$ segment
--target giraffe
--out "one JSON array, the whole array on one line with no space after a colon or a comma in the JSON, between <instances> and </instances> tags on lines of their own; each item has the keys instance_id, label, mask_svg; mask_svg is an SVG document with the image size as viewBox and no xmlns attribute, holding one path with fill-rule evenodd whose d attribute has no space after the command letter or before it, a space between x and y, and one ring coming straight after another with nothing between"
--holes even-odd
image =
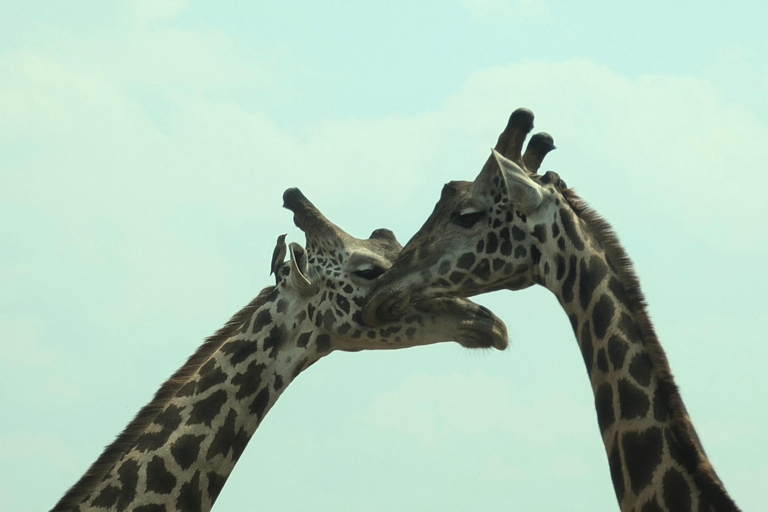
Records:
<instances>
[{"instance_id":1,"label":"giraffe","mask_svg":"<svg viewBox=\"0 0 768 512\"><path fill-rule=\"evenodd\" d=\"M306 248L292 242L285 249L284 234L279 237L270 268L277 276L277 284L264 289L210 338L164 383L154 397L58 503L53 511L124 510L143 512L210 510L252 435L282 392L304 369L335 350L392 349L455 340L467 348L506 348L508 336L503 322L485 308L464 299L438 299L414 306L406 318L370 328L363 324L361 314L364 298L374 280L388 268L402 248L391 231L377 228L367 240L354 238L329 221L298 189L286 190L283 204L294 213L294 222L306 234ZM287 252L291 260L283 262Z\"/></svg>"},{"instance_id":2,"label":"giraffe","mask_svg":"<svg viewBox=\"0 0 768 512\"><path fill-rule=\"evenodd\" d=\"M547 152L555 147L549 134L535 134L521 158L522 143L533 126L533 114L525 108L514 111L494 150L474 182L453 181L445 185L433 213L405 247L394 264L371 289L363 312L368 326L399 317L414 304L440 296L468 296L500 289L520 290L538 283L553 292L568 316L579 345L592 387L598 422L618 503L622 511L738 511L706 456L673 379L668 362L652 326L638 280L629 259L610 226L552 172L535 174Z\"/></svg>"}]
</instances>

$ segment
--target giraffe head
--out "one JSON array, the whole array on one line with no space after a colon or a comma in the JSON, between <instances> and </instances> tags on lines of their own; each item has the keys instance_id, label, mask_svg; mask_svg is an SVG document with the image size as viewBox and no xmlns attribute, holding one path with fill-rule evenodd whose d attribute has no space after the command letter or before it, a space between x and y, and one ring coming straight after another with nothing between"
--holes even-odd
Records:
<instances>
[{"instance_id":1,"label":"giraffe head","mask_svg":"<svg viewBox=\"0 0 768 512\"><path fill-rule=\"evenodd\" d=\"M546 153L554 148L551 136L543 133L533 136L523 157L520 153L526 135L532 127L532 114L527 109L518 109L512 116L496 147L475 181L452 181L443 187L441 197L427 221L408 243L391 269L380 278L368 298L364 311L364 319L369 326L400 317L404 311L420 301L442 296L468 296L500 289L522 289L536 283L545 284L550 274L562 273L565 267L558 259L559 246L583 244L573 229L574 215L568 200L566 186L555 172L548 172L542 176L535 174Z\"/></svg>"},{"instance_id":2,"label":"giraffe head","mask_svg":"<svg viewBox=\"0 0 768 512\"><path fill-rule=\"evenodd\" d=\"M286 263L276 261L277 288L286 303L277 307L295 310L292 328L311 333L320 353L336 349L347 350L401 348L443 341L454 340L469 348L505 348L508 342L506 328L502 321L485 308L465 299L441 298L421 302L404 310L401 318L370 327L364 324L362 314L365 298L377 278L390 268L402 249L391 230L376 229L368 239L356 239L331 222L297 189L286 190L283 205L294 213L294 222L306 234L306 248L296 243L289 243L287 251L290 258Z\"/></svg>"}]
</instances>

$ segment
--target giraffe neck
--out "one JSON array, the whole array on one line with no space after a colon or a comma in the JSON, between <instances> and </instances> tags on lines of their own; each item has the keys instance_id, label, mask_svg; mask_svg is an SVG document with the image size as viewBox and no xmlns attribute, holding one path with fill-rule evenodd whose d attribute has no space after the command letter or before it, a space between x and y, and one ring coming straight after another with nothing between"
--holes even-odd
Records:
<instances>
[{"instance_id":1,"label":"giraffe neck","mask_svg":"<svg viewBox=\"0 0 768 512\"><path fill-rule=\"evenodd\" d=\"M622 511L702 511L739 510L728 495L706 456L674 382L666 357L647 314L643 297L629 260L607 224L589 210L567 220L563 209L556 218L563 236L570 239L568 245L551 240L551 253L555 256L537 279L554 293L567 313L580 347L592 386L599 425L617 498Z\"/></svg>"},{"instance_id":2,"label":"giraffe neck","mask_svg":"<svg viewBox=\"0 0 768 512\"><path fill-rule=\"evenodd\" d=\"M248 442L271 407L291 381L302 371L326 353L326 348L313 332L300 335L294 327L294 316L284 300L278 300L278 290L266 289L262 302L220 341L215 348L165 400L155 417L141 425L129 425L123 437L132 426L139 428L113 463L88 471L99 474L90 488L81 488L78 496L66 496L53 510L123 510L160 511L183 510L206 511L210 509Z\"/></svg>"}]
</instances>

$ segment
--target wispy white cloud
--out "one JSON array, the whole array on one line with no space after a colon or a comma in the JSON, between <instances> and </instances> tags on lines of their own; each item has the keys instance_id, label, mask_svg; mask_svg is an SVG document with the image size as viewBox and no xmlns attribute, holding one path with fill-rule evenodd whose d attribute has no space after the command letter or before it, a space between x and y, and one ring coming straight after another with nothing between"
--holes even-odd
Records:
<instances>
[{"instance_id":1,"label":"wispy white cloud","mask_svg":"<svg viewBox=\"0 0 768 512\"><path fill-rule=\"evenodd\" d=\"M522 20L526 18L546 18L549 14L549 6L545 0L462 0L462 3L473 16L503 18L510 20Z\"/></svg>"},{"instance_id":2,"label":"wispy white cloud","mask_svg":"<svg viewBox=\"0 0 768 512\"><path fill-rule=\"evenodd\" d=\"M188 7L188 0L129 0L131 12L134 19L141 22L149 22L162 20L172 18L180 14Z\"/></svg>"}]
</instances>

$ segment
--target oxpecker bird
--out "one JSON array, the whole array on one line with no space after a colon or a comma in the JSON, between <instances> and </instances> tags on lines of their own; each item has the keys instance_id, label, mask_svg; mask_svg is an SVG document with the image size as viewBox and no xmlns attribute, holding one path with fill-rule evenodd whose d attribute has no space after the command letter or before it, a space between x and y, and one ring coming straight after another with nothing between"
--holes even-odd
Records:
<instances>
[{"instance_id":1,"label":"oxpecker bird","mask_svg":"<svg viewBox=\"0 0 768 512\"><path fill-rule=\"evenodd\" d=\"M284 262L287 251L285 240L287 233L278 236L275 248L272 255L270 276L273 273L275 273L276 281L276 285L279 284L279 277L277 274L279 268Z\"/></svg>"}]
</instances>

